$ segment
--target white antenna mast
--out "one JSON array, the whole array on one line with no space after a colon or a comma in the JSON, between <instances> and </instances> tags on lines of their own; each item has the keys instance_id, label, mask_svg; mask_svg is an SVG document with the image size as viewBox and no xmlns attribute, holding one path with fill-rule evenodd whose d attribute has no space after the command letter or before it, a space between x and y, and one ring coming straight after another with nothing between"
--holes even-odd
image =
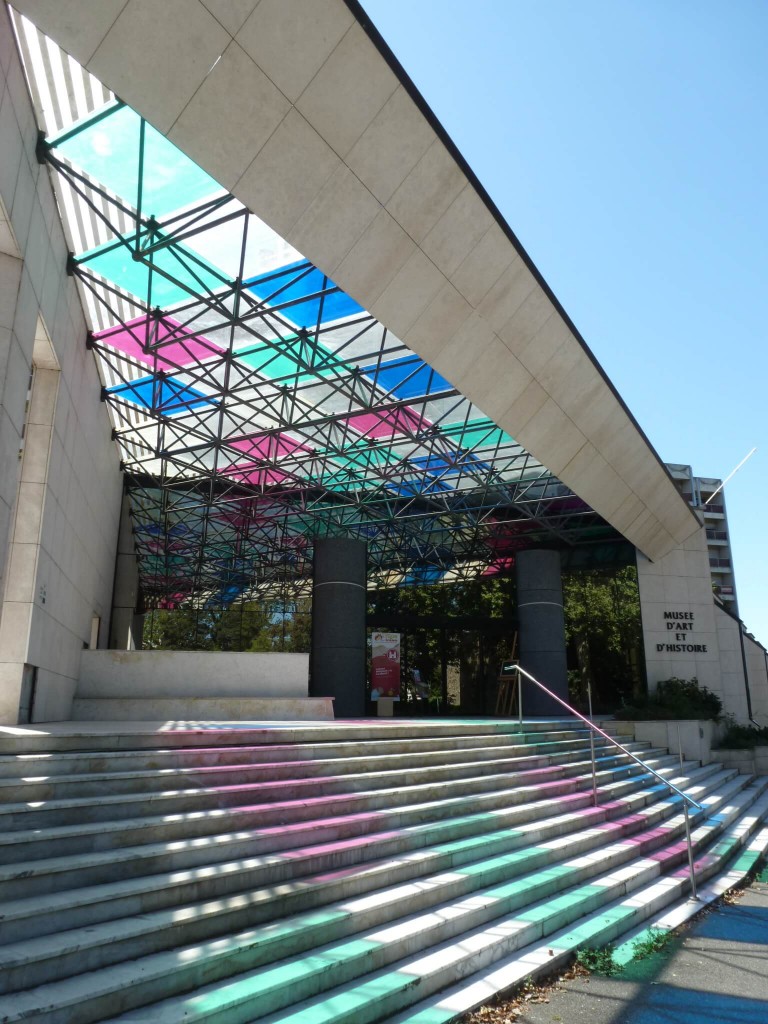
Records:
<instances>
[{"instance_id":1,"label":"white antenna mast","mask_svg":"<svg viewBox=\"0 0 768 1024\"><path fill-rule=\"evenodd\" d=\"M724 487L756 451L758 447L753 447L751 450L722 482L714 492L707 499L704 504L709 504L712 500Z\"/></svg>"}]
</instances>

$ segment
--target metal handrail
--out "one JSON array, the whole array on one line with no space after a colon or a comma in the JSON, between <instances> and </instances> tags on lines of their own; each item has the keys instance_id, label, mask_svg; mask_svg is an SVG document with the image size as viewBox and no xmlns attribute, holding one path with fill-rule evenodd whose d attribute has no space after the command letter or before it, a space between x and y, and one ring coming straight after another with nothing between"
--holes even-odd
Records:
<instances>
[{"instance_id":1,"label":"metal handrail","mask_svg":"<svg viewBox=\"0 0 768 1024\"><path fill-rule=\"evenodd\" d=\"M704 811L703 806L674 785L603 730L552 691L515 662L512 670L523 676L582 721L590 728L593 798L593 803L597 806L596 769L594 747L594 733L598 733L662 783L669 789L682 798L684 815L692 896L694 900L698 899L695 876L688 806L689 804L699 811ZM523 718L521 682L518 678L518 698L519 720L522 730ZM588 683L588 693L591 715L591 688ZM682 769L682 749L680 749L680 760ZM678 744L680 744L678 729Z\"/></svg>"}]
</instances>

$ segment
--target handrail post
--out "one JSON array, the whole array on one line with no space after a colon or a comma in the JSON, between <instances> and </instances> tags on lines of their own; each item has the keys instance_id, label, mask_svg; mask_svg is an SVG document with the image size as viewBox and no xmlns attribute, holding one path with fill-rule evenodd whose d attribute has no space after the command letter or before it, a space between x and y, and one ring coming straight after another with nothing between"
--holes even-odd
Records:
<instances>
[{"instance_id":1,"label":"handrail post","mask_svg":"<svg viewBox=\"0 0 768 1024\"><path fill-rule=\"evenodd\" d=\"M519 728L522 733L523 727L523 683L518 666L517 684L518 698L518 706Z\"/></svg>"},{"instance_id":2,"label":"handrail post","mask_svg":"<svg viewBox=\"0 0 768 1024\"><path fill-rule=\"evenodd\" d=\"M591 727L589 732L590 742L591 763L592 779L593 806L597 807L598 803L597 793L596 770L594 733ZM593 714L591 688L591 684L588 678L587 683L587 688L589 716L591 722Z\"/></svg>"},{"instance_id":3,"label":"handrail post","mask_svg":"<svg viewBox=\"0 0 768 1024\"><path fill-rule=\"evenodd\" d=\"M686 837L687 851L691 889L691 900L698 900L692 844L689 815L687 802L683 801L684 816ZM677 728L677 732L679 759L681 774L683 773L683 756L681 738L680 726L678 723Z\"/></svg>"}]
</instances>

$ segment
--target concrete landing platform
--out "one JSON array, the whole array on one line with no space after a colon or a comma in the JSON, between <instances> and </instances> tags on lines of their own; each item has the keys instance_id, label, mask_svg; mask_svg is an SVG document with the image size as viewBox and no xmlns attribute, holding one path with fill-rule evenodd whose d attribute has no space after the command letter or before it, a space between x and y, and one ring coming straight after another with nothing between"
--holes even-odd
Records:
<instances>
[{"instance_id":1,"label":"concrete landing platform","mask_svg":"<svg viewBox=\"0 0 768 1024\"><path fill-rule=\"evenodd\" d=\"M378 718L310 720L305 719L285 720L254 719L246 720L170 718L166 720L143 721L123 720L89 720L42 723L14 726L0 726L0 754L75 749L85 744L90 748L106 750L166 746L209 746L218 742L236 745L254 745L281 742L322 742L334 740L354 741L368 738L376 732L391 731L393 735L420 738L434 736L459 735L478 725L484 731L511 733L519 731L518 720L479 718L418 719ZM544 728L567 728L579 724L572 719L538 718L525 720L523 729L535 731Z\"/></svg>"}]
</instances>

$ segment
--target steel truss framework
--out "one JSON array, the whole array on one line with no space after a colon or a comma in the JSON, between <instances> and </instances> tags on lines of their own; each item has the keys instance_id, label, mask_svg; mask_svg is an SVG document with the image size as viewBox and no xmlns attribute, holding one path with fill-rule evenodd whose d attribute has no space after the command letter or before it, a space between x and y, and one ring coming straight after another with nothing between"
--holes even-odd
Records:
<instances>
[{"instance_id":1,"label":"steel truss framework","mask_svg":"<svg viewBox=\"0 0 768 1024\"><path fill-rule=\"evenodd\" d=\"M148 605L169 607L189 601L227 603L291 584L300 589L310 577L313 538L343 535L367 540L371 585L463 579L507 571L517 549L544 542L568 546L615 536L595 513L431 367L124 104L110 97L47 139L41 134L37 155L58 173L58 188L74 248L67 269L80 281L93 328L86 342L96 355L126 476L143 590Z\"/></svg>"}]
</instances>

